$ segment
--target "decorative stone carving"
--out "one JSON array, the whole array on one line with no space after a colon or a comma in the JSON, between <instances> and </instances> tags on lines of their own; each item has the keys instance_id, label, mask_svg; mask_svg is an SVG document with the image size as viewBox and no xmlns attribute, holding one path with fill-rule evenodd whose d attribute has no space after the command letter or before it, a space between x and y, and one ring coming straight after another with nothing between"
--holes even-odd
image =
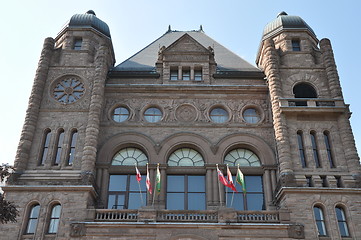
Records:
<instances>
[{"instance_id":1,"label":"decorative stone carving","mask_svg":"<svg viewBox=\"0 0 361 240\"><path fill-rule=\"evenodd\" d=\"M288 234L290 238L299 239L303 239L305 238L304 233L304 227L305 226L297 224L299 225L291 225L289 229L288 230Z\"/></svg>"},{"instance_id":2,"label":"decorative stone carving","mask_svg":"<svg viewBox=\"0 0 361 240\"><path fill-rule=\"evenodd\" d=\"M85 225L82 223L73 223L69 226L71 227L70 232L70 236L73 237L80 237L85 235Z\"/></svg>"},{"instance_id":3,"label":"decorative stone carving","mask_svg":"<svg viewBox=\"0 0 361 240\"><path fill-rule=\"evenodd\" d=\"M176 109L176 119L182 122L191 122L195 120L197 116L197 111L195 107L189 104L184 104L180 106Z\"/></svg>"}]
</instances>

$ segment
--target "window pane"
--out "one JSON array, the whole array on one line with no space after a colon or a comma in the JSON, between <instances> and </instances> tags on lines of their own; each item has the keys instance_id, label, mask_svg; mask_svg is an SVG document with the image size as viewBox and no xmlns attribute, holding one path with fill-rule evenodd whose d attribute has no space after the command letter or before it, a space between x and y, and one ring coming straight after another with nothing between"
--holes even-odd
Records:
<instances>
[{"instance_id":1,"label":"window pane","mask_svg":"<svg viewBox=\"0 0 361 240\"><path fill-rule=\"evenodd\" d=\"M117 122L123 122L127 120L129 116L129 110L127 108L123 107L117 107L119 108L115 108L113 114L113 120Z\"/></svg>"},{"instance_id":2,"label":"window pane","mask_svg":"<svg viewBox=\"0 0 361 240\"><path fill-rule=\"evenodd\" d=\"M168 176L167 179L167 192L184 192L184 176Z\"/></svg>"},{"instance_id":3,"label":"window pane","mask_svg":"<svg viewBox=\"0 0 361 240\"><path fill-rule=\"evenodd\" d=\"M162 112L157 108L151 107L153 108L148 108L144 113L144 117L147 122L155 123L156 122L160 121L162 117Z\"/></svg>"},{"instance_id":4,"label":"window pane","mask_svg":"<svg viewBox=\"0 0 361 240\"><path fill-rule=\"evenodd\" d=\"M28 224L27 228L26 233L30 234L35 233L37 224L38 218L40 207L40 205L36 205L31 208L31 209L28 220Z\"/></svg>"},{"instance_id":5,"label":"window pane","mask_svg":"<svg viewBox=\"0 0 361 240\"><path fill-rule=\"evenodd\" d=\"M169 193L168 191L167 196L167 209L174 210L184 210L184 193Z\"/></svg>"},{"instance_id":6,"label":"window pane","mask_svg":"<svg viewBox=\"0 0 361 240\"><path fill-rule=\"evenodd\" d=\"M225 110L221 108L214 108L210 113L210 117L213 122L218 123L223 123L227 121L228 121L228 112Z\"/></svg>"},{"instance_id":7,"label":"window pane","mask_svg":"<svg viewBox=\"0 0 361 240\"><path fill-rule=\"evenodd\" d=\"M146 193L143 193L142 196L139 192L137 193L129 193L129 196L128 209L136 209L140 208L140 207L145 205L146 197ZM142 202L141 195L143 199L143 205Z\"/></svg>"},{"instance_id":8,"label":"window pane","mask_svg":"<svg viewBox=\"0 0 361 240\"><path fill-rule=\"evenodd\" d=\"M188 176L188 192L205 192L205 177L203 176Z\"/></svg>"},{"instance_id":9,"label":"window pane","mask_svg":"<svg viewBox=\"0 0 361 240\"><path fill-rule=\"evenodd\" d=\"M108 198L108 209L124 209L125 201L125 195L123 194L110 194Z\"/></svg>"},{"instance_id":10,"label":"window pane","mask_svg":"<svg viewBox=\"0 0 361 240\"><path fill-rule=\"evenodd\" d=\"M205 193L188 193L188 210L205 210Z\"/></svg>"},{"instance_id":11,"label":"window pane","mask_svg":"<svg viewBox=\"0 0 361 240\"><path fill-rule=\"evenodd\" d=\"M238 190L238 186L237 188L236 186L238 193L234 193L230 192L227 193L227 206L233 208L237 210L244 210L244 200L241 186ZM233 203L232 200L232 196L233 198Z\"/></svg>"},{"instance_id":12,"label":"window pane","mask_svg":"<svg viewBox=\"0 0 361 240\"><path fill-rule=\"evenodd\" d=\"M138 181L136 179L136 175L131 175L130 178L130 191L138 191L139 193L139 187L141 191L146 191L146 183L145 185L146 176L142 176L142 178L139 184L138 185Z\"/></svg>"},{"instance_id":13,"label":"window pane","mask_svg":"<svg viewBox=\"0 0 361 240\"><path fill-rule=\"evenodd\" d=\"M32 234L30 233L35 233L36 228L37 224L37 219L29 219L28 227L26 233Z\"/></svg>"},{"instance_id":14,"label":"window pane","mask_svg":"<svg viewBox=\"0 0 361 240\"><path fill-rule=\"evenodd\" d=\"M264 203L263 194L252 194L248 193L247 196L247 204L248 210L264 210Z\"/></svg>"},{"instance_id":15,"label":"window pane","mask_svg":"<svg viewBox=\"0 0 361 240\"><path fill-rule=\"evenodd\" d=\"M126 191L127 176L125 175L112 175L110 176L109 187L109 191Z\"/></svg>"},{"instance_id":16,"label":"window pane","mask_svg":"<svg viewBox=\"0 0 361 240\"><path fill-rule=\"evenodd\" d=\"M251 123L254 124L259 122L260 118L260 116L256 109L252 108L250 108L246 109L243 113L243 117L244 119L247 123Z\"/></svg>"},{"instance_id":17,"label":"window pane","mask_svg":"<svg viewBox=\"0 0 361 240\"><path fill-rule=\"evenodd\" d=\"M245 176L246 191L249 192L263 192L263 188L262 177L260 176Z\"/></svg>"}]
</instances>

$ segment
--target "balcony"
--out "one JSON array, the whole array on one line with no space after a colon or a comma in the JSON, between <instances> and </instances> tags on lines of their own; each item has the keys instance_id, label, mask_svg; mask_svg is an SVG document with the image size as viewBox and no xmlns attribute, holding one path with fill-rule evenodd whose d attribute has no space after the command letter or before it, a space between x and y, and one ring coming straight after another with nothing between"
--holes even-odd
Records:
<instances>
[{"instance_id":1,"label":"balcony","mask_svg":"<svg viewBox=\"0 0 361 240\"><path fill-rule=\"evenodd\" d=\"M95 212L95 222L168 222L176 222L189 223L193 222L200 223L213 223L222 222L245 223L279 223L283 220L287 219L287 214L282 214L278 211L236 211L233 209L224 208L226 209L212 210L167 210L145 209L134 210L96 209Z\"/></svg>"},{"instance_id":2,"label":"balcony","mask_svg":"<svg viewBox=\"0 0 361 240\"><path fill-rule=\"evenodd\" d=\"M311 112L320 113L342 113L348 110L348 105L345 105L343 99L329 99L311 98L313 99L305 98L280 98L280 105L282 112L286 113L302 112L313 113Z\"/></svg>"}]
</instances>

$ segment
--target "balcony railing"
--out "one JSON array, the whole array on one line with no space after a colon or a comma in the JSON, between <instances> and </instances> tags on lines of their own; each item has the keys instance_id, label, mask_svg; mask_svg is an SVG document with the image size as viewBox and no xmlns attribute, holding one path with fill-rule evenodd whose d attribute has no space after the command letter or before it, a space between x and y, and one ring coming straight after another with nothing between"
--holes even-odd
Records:
<instances>
[{"instance_id":1,"label":"balcony railing","mask_svg":"<svg viewBox=\"0 0 361 240\"><path fill-rule=\"evenodd\" d=\"M222 210L160 210L150 209L128 210L102 209L95 209L95 221L102 222L140 222L144 221L163 222L202 222L206 223L225 222L250 223L280 223L279 211L233 211L228 209L226 213Z\"/></svg>"}]
</instances>

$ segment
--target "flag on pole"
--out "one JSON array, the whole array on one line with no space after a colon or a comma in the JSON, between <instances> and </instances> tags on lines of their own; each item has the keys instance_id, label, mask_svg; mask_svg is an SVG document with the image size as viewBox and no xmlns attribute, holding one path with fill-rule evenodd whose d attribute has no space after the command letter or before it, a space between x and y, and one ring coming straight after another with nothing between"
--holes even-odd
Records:
<instances>
[{"instance_id":1,"label":"flag on pole","mask_svg":"<svg viewBox=\"0 0 361 240\"><path fill-rule=\"evenodd\" d=\"M141 174L136 165L135 164L136 175L136 179L139 183L140 182L142 178L141 175Z\"/></svg>"},{"instance_id":2,"label":"flag on pole","mask_svg":"<svg viewBox=\"0 0 361 240\"><path fill-rule=\"evenodd\" d=\"M228 166L227 164L227 173L228 187L232 189L232 191L237 192L235 185L234 186L232 175Z\"/></svg>"},{"instance_id":3,"label":"flag on pole","mask_svg":"<svg viewBox=\"0 0 361 240\"><path fill-rule=\"evenodd\" d=\"M156 189L159 194L161 190L161 174L159 168L159 164L158 162L157 168L156 183Z\"/></svg>"},{"instance_id":4,"label":"flag on pole","mask_svg":"<svg viewBox=\"0 0 361 240\"><path fill-rule=\"evenodd\" d=\"M146 186L149 193L152 194L152 188L150 179L149 174L148 163L147 165L147 169L146 182Z\"/></svg>"},{"instance_id":5,"label":"flag on pole","mask_svg":"<svg viewBox=\"0 0 361 240\"><path fill-rule=\"evenodd\" d=\"M221 171L219 170L218 165L219 164L216 164L217 168L217 171L219 180L224 186L229 187L229 185L226 179Z\"/></svg>"},{"instance_id":6,"label":"flag on pole","mask_svg":"<svg viewBox=\"0 0 361 240\"><path fill-rule=\"evenodd\" d=\"M237 183L241 185L242 187L243 193L246 193L246 188L244 180L244 176L239 167L239 164L238 167L236 179Z\"/></svg>"}]
</instances>

